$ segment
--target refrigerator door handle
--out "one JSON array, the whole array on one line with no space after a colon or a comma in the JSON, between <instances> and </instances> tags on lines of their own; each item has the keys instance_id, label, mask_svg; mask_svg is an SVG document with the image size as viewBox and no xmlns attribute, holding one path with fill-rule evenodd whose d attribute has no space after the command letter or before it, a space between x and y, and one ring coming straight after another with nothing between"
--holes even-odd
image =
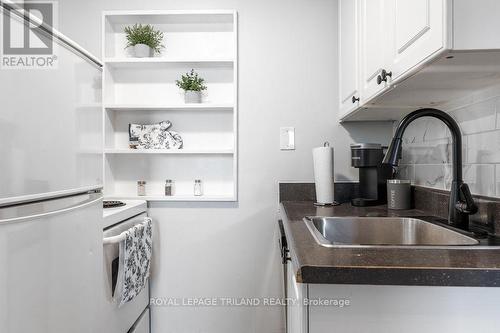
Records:
<instances>
[{"instance_id":1,"label":"refrigerator door handle","mask_svg":"<svg viewBox=\"0 0 500 333\"><path fill-rule=\"evenodd\" d=\"M98 192L93 192L89 193L83 194L68 198L56 199L63 201L63 204L54 209L46 209L49 207L44 207L44 204L54 200L49 200L25 205L23 205L32 209L26 208L27 214L23 214L21 209L19 209L15 206L3 208L0 209L0 225L12 223L17 223L37 219L49 217L76 210L92 205L102 200L102 193ZM75 200L79 197L83 197L82 200ZM65 206L64 203L65 200L69 201Z\"/></svg>"},{"instance_id":2,"label":"refrigerator door handle","mask_svg":"<svg viewBox=\"0 0 500 333\"><path fill-rule=\"evenodd\" d=\"M103 66L102 62L97 58L79 45L57 30L50 26L45 23L37 17L31 14L16 4L9 0L5 1L0 1L0 7L3 7L4 10L14 14L21 20L24 20L26 25L32 25L38 27L39 31L41 31L47 35L53 37L72 50L77 54L81 56L95 65L99 68L102 68Z\"/></svg>"}]
</instances>

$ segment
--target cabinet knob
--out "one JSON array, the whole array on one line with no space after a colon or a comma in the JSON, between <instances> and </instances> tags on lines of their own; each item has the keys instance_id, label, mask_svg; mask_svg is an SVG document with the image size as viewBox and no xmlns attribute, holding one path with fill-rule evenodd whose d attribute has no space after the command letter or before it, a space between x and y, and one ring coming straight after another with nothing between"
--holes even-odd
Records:
<instances>
[{"instance_id":1,"label":"cabinet knob","mask_svg":"<svg viewBox=\"0 0 500 333\"><path fill-rule=\"evenodd\" d=\"M379 85L383 82L387 82L389 76L390 77L392 78L392 72L387 72L384 68L381 72L381 74L377 76L377 84L379 84Z\"/></svg>"},{"instance_id":2,"label":"cabinet knob","mask_svg":"<svg viewBox=\"0 0 500 333\"><path fill-rule=\"evenodd\" d=\"M360 98L355 96L352 96L352 102L353 104L360 101Z\"/></svg>"},{"instance_id":3,"label":"cabinet knob","mask_svg":"<svg viewBox=\"0 0 500 333\"><path fill-rule=\"evenodd\" d=\"M393 76L392 72L387 72L384 68L381 73L382 79L385 81L387 81L387 77L391 77L392 79L392 74Z\"/></svg>"}]
</instances>

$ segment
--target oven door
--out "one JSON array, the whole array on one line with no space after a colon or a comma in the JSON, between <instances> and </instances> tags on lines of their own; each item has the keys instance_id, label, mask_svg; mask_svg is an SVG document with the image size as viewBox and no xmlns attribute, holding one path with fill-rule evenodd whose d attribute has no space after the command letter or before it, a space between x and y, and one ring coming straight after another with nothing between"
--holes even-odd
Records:
<instances>
[{"instance_id":1,"label":"oven door","mask_svg":"<svg viewBox=\"0 0 500 333\"><path fill-rule=\"evenodd\" d=\"M150 311L148 307L142 314L133 326L128 333L149 333L150 331Z\"/></svg>"},{"instance_id":2,"label":"oven door","mask_svg":"<svg viewBox=\"0 0 500 333\"><path fill-rule=\"evenodd\" d=\"M113 299L113 295L114 285L116 281L117 270L118 268L119 244L105 244L103 250L103 261L102 298L104 324L104 328L103 332L110 333L123 333L128 332L144 311L149 303L149 281L145 288L132 300L119 308L117 304ZM116 236L135 225L143 222L144 219L147 215L143 213L105 229L103 233L104 238Z\"/></svg>"}]
</instances>

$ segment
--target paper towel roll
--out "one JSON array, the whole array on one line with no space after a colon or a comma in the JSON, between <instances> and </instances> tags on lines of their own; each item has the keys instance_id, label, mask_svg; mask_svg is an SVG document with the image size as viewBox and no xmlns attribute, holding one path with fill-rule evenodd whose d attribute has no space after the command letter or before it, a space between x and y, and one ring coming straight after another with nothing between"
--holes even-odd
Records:
<instances>
[{"instance_id":1,"label":"paper towel roll","mask_svg":"<svg viewBox=\"0 0 500 333\"><path fill-rule=\"evenodd\" d=\"M333 165L334 157L334 152L332 147L328 147L325 143L325 147L313 148L313 155L314 171L316 195L316 201L320 204L334 204L334 169Z\"/></svg>"}]
</instances>

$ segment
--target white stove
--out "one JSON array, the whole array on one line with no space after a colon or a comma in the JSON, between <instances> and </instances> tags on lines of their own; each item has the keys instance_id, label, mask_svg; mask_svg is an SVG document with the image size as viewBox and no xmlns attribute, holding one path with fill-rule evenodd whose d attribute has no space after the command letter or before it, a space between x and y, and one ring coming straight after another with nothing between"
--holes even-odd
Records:
<instances>
[{"instance_id":1,"label":"white stove","mask_svg":"<svg viewBox=\"0 0 500 333\"><path fill-rule=\"evenodd\" d=\"M118 200L126 204L123 206L111 208L104 208L103 213L103 229L130 218L135 216L141 213L146 212L147 208L147 202L143 200Z\"/></svg>"},{"instance_id":2,"label":"white stove","mask_svg":"<svg viewBox=\"0 0 500 333\"><path fill-rule=\"evenodd\" d=\"M113 289L114 279L118 265L114 264L119 255L119 244L104 244L103 272L104 274L102 287L103 293L102 306L103 324L104 332L109 333L149 333L150 320L149 307L149 285L138 295L132 300L119 308L113 300L112 289ZM104 208L103 213L103 237L111 237L119 235L124 231L143 221L147 214L147 205L146 201L140 200L119 200L125 203L125 205L113 208Z\"/></svg>"}]
</instances>

